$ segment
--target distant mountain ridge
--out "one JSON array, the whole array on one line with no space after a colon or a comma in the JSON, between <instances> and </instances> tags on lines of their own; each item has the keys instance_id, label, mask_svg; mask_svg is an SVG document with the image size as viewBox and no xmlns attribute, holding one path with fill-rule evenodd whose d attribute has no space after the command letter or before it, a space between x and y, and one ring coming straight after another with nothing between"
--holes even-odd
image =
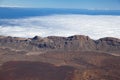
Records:
<instances>
[{"instance_id":1,"label":"distant mountain ridge","mask_svg":"<svg viewBox=\"0 0 120 80\"><path fill-rule=\"evenodd\" d=\"M80 9L66 9L52 8L12 8L4 7L0 7L0 18L3 19L7 19L22 18L36 16L45 16L57 14L74 14L89 15L115 15L113 16L117 15L120 15L120 10L94 10Z\"/></svg>"},{"instance_id":2,"label":"distant mountain ridge","mask_svg":"<svg viewBox=\"0 0 120 80\"><path fill-rule=\"evenodd\" d=\"M0 46L3 47L17 50L34 51L38 51L42 50L47 51L51 50L56 51L54 50L59 51L95 51L112 52L119 53L120 51L120 39L109 37L103 38L96 40L94 40L88 37L89 36L79 35L73 35L75 36L65 37L49 36L44 38L37 36L36 36L33 38L22 38L12 37L8 36L8 37L1 36L0 39Z\"/></svg>"}]
</instances>

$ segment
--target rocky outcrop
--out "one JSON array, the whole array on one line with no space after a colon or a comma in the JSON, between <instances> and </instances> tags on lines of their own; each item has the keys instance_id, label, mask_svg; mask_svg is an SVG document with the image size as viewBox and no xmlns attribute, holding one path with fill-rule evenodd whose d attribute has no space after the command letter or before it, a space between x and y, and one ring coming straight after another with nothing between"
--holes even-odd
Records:
<instances>
[{"instance_id":1,"label":"rocky outcrop","mask_svg":"<svg viewBox=\"0 0 120 80\"><path fill-rule=\"evenodd\" d=\"M107 38L102 38L96 41L95 41L97 46L97 50L105 51L110 52L120 52L120 39L109 37L105 37Z\"/></svg>"}]
</instances>

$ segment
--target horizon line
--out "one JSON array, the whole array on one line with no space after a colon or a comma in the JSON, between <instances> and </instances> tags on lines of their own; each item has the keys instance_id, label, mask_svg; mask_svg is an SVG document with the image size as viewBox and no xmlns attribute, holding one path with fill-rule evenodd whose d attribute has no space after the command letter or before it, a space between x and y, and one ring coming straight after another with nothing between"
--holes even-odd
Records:
<instances>
[{"instance_id":1,"label":"horizon line","mask_svg":"<svg viewBox=\"0 0 120 80\"><path fill-rule=\"evenodd\" d=\"M92 8L86 9L88 8L68 8L56 7L32 7L20 6L6 6L0 5L0 8L27 8L40 9L71 9L82 10L80 9L85 10L120 10L120 9L107 9L109 8L102 9Z\"/></svg>"}]
</instances>

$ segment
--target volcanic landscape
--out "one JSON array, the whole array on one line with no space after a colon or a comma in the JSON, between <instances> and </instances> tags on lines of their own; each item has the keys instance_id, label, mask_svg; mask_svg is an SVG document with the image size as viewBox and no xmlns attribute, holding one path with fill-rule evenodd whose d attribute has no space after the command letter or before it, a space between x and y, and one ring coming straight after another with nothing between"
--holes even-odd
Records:
<instances>
[{"instance_id":1,"label":"volcanic landscape","mask_svg":"<svg viewBox=\"0 0 120 80\"><path fill-rule=\"evenodd\" d=\"M0 80L120 80L120 39L116 38L110 37L101 38L97 40L94 40L87 36L81 35L73 35L75 36L64 37L52 36L44 37L36 36L32 38L25 38L6 36L0 36Z\"/></svg>"}]
</instances>

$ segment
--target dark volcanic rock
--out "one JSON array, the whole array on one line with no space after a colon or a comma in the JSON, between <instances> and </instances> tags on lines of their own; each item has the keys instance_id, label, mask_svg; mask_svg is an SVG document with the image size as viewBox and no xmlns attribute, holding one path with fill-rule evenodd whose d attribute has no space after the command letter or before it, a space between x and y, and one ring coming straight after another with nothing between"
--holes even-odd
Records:
<instances>
[{"instance_id":1,"label":"dark volcanic rock","mask_svg":"<svg viewBox=\"0 0 120 80\"><path fill-rule=\"evenodd\" d=\"M31 39L33 40L39 40L43 39L39 36L36 36Z\"/></svg>"}]
</instances>

